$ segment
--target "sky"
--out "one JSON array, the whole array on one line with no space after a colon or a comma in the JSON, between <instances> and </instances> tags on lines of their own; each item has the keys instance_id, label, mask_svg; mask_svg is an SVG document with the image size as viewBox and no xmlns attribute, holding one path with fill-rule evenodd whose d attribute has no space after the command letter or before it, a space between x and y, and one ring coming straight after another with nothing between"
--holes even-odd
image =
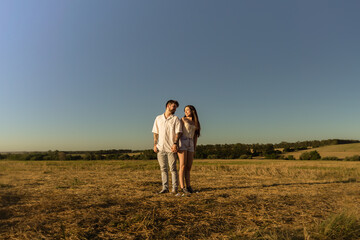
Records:
<instances>
[{"instance_id":1,"label":"sky","mask_svg":"<svg viewBox=\"0 0 360 240\"><path fill-rule=\"evenodd\" d=\"M107 149L151 149L153 145L152 127L155 117L165 112L165 102L170 99L178 100L180 104L175 115L182 117L185 106L189 104L196 106L202 129L198 144L268 143L290 142L339 138L344 139L360 139L359 91L360 87L360 31L358 25L360 21L360 2L356 0L341 1L323 0L224 1L202 0L193 1L145 0L76 0L49 1L45 0L1 0L0 8L0 151L96 150Z\"/></svg>"}]
</instances>

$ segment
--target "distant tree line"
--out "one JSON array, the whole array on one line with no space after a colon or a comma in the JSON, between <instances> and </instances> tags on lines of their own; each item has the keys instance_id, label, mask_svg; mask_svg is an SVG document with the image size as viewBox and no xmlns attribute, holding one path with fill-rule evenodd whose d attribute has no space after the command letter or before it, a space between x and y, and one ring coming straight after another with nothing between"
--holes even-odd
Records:
<instances>
[{"instance_id":1,"label":"distant tree line","mask_svg":"<svg viewBox=\"0 0 360 240\"><path fill-rule=\"evenodd\" d=\"M225 144L205 145L201 145L197 146L195 158L202 159L247 159L255 157L262 157L272 159L287 158L280 154L286 153L329 145L344 144L355 143L359 143L359 140L350 140L332 139L327 140L299 141L294 143L284 142L277 144ZM288 160L293 160L294 158L290 156ZM304 158L308 158L305 155Z\"/></svg>"},{"instance_id":2,"label":"distant tree line","mask_svg":"<svg viewBox=\"0 0 360 240\"><path fill-rule=\"evenodd\" d=\"M292 160L296 159L292 155L284 156L284 153L290 153L295 151L329 145L356 143L359 143L360 141L354 140L328 139L330 140L320 140L296 142L294 143L283 142L276 144L240 144L242 143L232 144L198 145L196 148L196 153L195 158L200 159L250 159L256 157L263 157L269 159L285 159ZM88 151L57 151L21 153L16 153L0 154L0 159L17 160L145 160L156 159L157 156L152 149L139 151L133 151L129 149L112 149L110 150ZM305 155L299 158L303 160L320 159L315 152L311 155L304 153ZM326 157L330 160L338 160L334 157ZM348 160L350 161L356 159L356 156Z\"/></svg>"},{"instance_id":3,"label":"distant tree line","mask_svg":"<svg viewBox=\"0 0 360 240\"><path fill-rule=\"evenodd\" d=\"M243 144L237 143L239 144L226 144L204 145L200 145L196 147L196 153L195 158L202 159L247 159L255 157L261 156L269 158L273 158L277 155L283 153L275 149L273 144Z\"/></svg>"},{"instance_id":4,"label":"distant tree line","mask_svg":"<svg viewBox=\"0 0 360 240\"><path fill-rule=\"evenodd\" d=\"M141 152L139 151L134 151L130 149L111 149L109 150L90 151L67 151L64 153L69 154L82 154L80 155L86 154L90 152L94 152L93 153L106 155L107 154L117 154L132 153Z\"/></svg>"},{"instance_id":5,"label":"distant tree line","mask_svg":"<svg viewBox=\"0 0 360 240\"><path fill-rule=\"evenodd\" d=\"M300 141L292 143L286 142L282 142L274 145L275 148L281 148L285 149L282 151L286 152L289 152L303 150L309 148L315 148L323 146L332 145L342 144L359 143L360 141L358 140L351 140L333 139L329 139L327 140L322 140L304 141Z\"/></svg>"},{"instance_id":6,"label":"distant tree line","mask_svg":"<svg viewBox=\"0 0 360 240\"><path fill-rule=\"evenodd\" d=\"M17 160L23 160L27 161L38 160L38 161L45 160L58 160L62 161L71 160L143 160L156 159L156 153L153 152L153 150L135 151L129 150L111 150L89 151L80 151L76 152L62 151L55 150L57 151L40 152L14 153L0 154L0 159Z\"/></svg>"}]
</instances>

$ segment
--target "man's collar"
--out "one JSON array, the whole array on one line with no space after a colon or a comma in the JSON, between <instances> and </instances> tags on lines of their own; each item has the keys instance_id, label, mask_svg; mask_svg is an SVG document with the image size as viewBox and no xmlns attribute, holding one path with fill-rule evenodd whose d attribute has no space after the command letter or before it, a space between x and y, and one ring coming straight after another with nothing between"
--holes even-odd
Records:
<instances>
[{"instance_id":1,"label":"man's collar","mask_svg":"<svg viewBox=\"0 0 360 240\"><path fill-rule=\"evenodd\" d=\"M164 112L163 116L165 120L166 119L167 120L173 118L175 116L173 114L169 115L169 117L167 119Z\"/></svg>"}]
</instances>

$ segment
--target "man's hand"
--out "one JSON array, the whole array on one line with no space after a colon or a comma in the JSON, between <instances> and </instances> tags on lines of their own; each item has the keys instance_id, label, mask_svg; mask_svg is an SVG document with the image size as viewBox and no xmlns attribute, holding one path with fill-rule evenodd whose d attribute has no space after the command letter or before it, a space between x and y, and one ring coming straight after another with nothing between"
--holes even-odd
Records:
<instances>
[{"instance_id":1,"label":"man's hand","mask_svg":"<svg viewBox=\"0 0 360 240\"><path fill-rule=\"evenodd\" d=\"M156 154L158 151L157 146L159 135L156 133L153 134L154 140L154 148L153 149Z\"/></svg>"},{"instance_id":2,"label":"man's hand","mask_svg":"<svg viewBox=\"0 0 360 240\"><path fill-rule=\"evenodd\" d=\"M176 153L178 151L178 147L177 144L173 144L172 148L171 149L173 153Z\"/></svg>"}]
</instances>

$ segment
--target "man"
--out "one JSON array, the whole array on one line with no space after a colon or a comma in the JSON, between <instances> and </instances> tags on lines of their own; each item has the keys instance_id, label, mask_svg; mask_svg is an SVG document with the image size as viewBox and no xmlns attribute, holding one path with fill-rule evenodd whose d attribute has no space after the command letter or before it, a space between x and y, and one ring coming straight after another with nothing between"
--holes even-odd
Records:
<instances>
[{"instance_id":1,"label":"man","mask_svg":"<svg viewBox=\"0 0 360 240\"><path fill-rule=\"evenodd\" d=\"M156 117L153 127L152 131L154 136L154 152L157 153L157 156L160 167L162 180L162 190L158 193L165 193L169 192L168 170L170 166L172 176L172 193L176 194L178 186L178 176L176 166L176 153L178 149L178 142L182 132L182 129L180 121L178 117L173 115L179 105L177 101L173 100L169 100L166 104L166 109L165 113Z\"/></svg>"}]
</instances>

